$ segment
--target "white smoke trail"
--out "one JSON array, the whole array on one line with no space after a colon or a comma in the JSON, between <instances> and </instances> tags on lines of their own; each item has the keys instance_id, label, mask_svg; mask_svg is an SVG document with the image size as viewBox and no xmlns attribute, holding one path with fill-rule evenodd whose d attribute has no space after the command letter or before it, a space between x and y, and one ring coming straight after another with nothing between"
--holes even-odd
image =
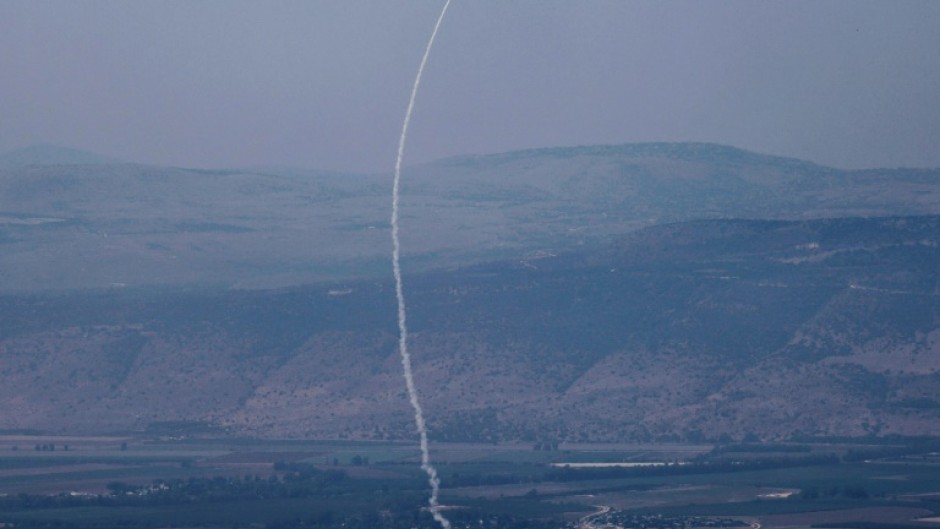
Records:
<instances>
[{"instance_id":1,"label":"white smoke trail","mask_svg":"<svg viewBox=\"0 0 940 529\"><path fill-rule=\"evenodd\" d=\"M398 308L399 348L409 399L414 411L415 424L420 437L421 467L427 474L431 492L428 502L432 517L445 529L451 529L450 521L441 514L438 499L440 483L435 467L431 464L429 452L427 431L413 376L410 354L407 347L406 307L404 297L400 263L399 218L399 195L401 168L408 129L420 81L434 41L450 2L446 0L428 42L415 79L403 123L395 167L392 198L391 230L393 247L392 258Z\"/></svg>"}]
</instances>

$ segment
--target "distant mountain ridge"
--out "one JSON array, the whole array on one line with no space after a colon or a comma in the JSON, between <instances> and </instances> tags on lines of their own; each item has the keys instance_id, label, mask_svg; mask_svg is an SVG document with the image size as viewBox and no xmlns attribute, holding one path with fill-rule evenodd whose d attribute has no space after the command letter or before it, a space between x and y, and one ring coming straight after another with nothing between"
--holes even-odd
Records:
<instances>
[{"instance_id":1,"label":"distant mountain ridge","mask_svg":"<svg viewBox=\"0 0 940 529\"><path fill-rule=\"evenodd\" d=\"M38 144L27 147L13 150L0 154L0 168L11 168L35 165L98 165L123 163L119 160L87 151L49 144Z\"/></svg>"},{"instance_id":2,"label":"distant mountain ridge","mask_svg":"<svg viewBox=\"0 0 940 529\"><path fill-rule=\"evenodd\" d=\"M132 164L60 165L0 167L0 270L0 291L62 290L122 285L223 285L252 288L295 285L324 280L387 276L389 268L389 221L391 178L387 175L360 175L278 168L206 171ZM629 144L625 145L542 149L489 155L457 157L404 169L402 185L403 266L410 271L431 270L604 244L623 233L658 224L699 219L757 218L777 219L940 214L940 170L891 170L843 171L793 159L762 155L713 144Z\"/></svg>"},{"instance_id":3,"label":"distant mountain ridge","mask_svg":"<svg viewBox=\"0 0 940 529\"><path fill-rule=\"evenodd\" d=\"M724 162L771 164L812 171L841 171L834 168L791 157L763 154L727 145L702 142L647 142L637 143L534 148L479 155L458 155L431 162L431 164L454 164L461 165L482 159L490 163L502 161L509 161L521 158L535 158L547 156L566 158L581 156L623 156L631 158L666 158L691 161L704 161L711 160Z\"/></svg>"}]
</instances>

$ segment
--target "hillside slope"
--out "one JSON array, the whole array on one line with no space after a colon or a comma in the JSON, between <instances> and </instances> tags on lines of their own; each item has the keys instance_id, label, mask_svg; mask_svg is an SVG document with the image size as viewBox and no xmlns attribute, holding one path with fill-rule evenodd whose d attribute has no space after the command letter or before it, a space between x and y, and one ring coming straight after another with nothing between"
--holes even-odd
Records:
<instances>
[{"instance_id":1,"label":"hillside slope","mask_svg":"<svg viewBox=\"0 0 940 529\"><path fill-rule=\"evenodd\" d=\"M739 438L784 439L801 435L935 434L940 428L940 216L777 221L713 220L662 225L637 231L599 248L554 255L546 253L453 271L406 276L416 377L435 440L557 439L598 441ZM413 428L397 357L394 294L388 281L361 280L266 291L116 289L55 295L5 295L0 300L0 405L5 409L0 428L79 432L212 426L234 433L268 437L413 437Z\"/></svg>"},{"instance_id":2,"label":"hillside slope","mask_svg":"<svg viewBox=\"0 0 940 529\"><path fill-rule=\"evenodd\" d=\"M0 291L21 292L110 286L207 285L264 288L295 285L324 280L388 276L390 245L388 230L391 178L387 175L350 175L282 169L205 171L101 162L81 156L83 164L65 163L21 164L0 169ZM630 230L661 223L708 218L763 218L786 219L927 214L940 214L940 170L900 170L843 171L796 160L755 154L728 147L705 144L634 144L630 145L547 149L455 158L406 169L403 176L402 231L405 269L414 271L450 268L543 252L555 253L607 241Z\"/></svg>"}]
</instances>

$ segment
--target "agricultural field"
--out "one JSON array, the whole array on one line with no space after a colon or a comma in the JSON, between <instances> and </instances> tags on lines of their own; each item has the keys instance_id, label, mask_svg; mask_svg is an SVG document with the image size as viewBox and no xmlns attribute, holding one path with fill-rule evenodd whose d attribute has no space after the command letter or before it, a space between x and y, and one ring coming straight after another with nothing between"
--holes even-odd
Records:
<instances>
[{"instance_id":1,"label":"agricultural field","mask_svg":"<svg viewBox=\"0 0 940 529\"><path fill-rule=\"evenodd\" d=\"M491 444L434 443L432 455L443 481L442 500L455 527L531 528L669 526L853 527L863 529L886 527L940 527L940 459L932 442L921 440L874 445L833 442L771 445L607 444L537 445L517 443ZM7 527L323 527L434 527L424 507L428 485L418 467L419 453L414 443L333 440L315 441L265 441L187 436L124 436L72 437L13 434L0 436L0 523Z\"/></svg>"}]
</instances>

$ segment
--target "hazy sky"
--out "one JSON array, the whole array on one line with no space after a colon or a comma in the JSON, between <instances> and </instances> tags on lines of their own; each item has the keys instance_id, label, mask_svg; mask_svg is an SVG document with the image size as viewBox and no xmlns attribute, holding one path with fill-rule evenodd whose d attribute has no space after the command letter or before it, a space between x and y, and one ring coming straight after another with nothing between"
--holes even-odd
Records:
<instances>
[{"instance_id":1,"label":"hazy sky","mask_svg":"<svg viewBox=\"0 0 940 529\"><path fill-rule=\"evenodd\" d=\"M425 72L406 153L406 165L455 154L499 152L518 148L646 141L708 141L844 167L940 166L940 1L775 1L453 0ZM273 164L360 171L392 171L407 95L442 0L236 1L84 1L0 0L0 151L45 142L86 149L132 161L202 167Z\"/></svg>"}]
</instances>

